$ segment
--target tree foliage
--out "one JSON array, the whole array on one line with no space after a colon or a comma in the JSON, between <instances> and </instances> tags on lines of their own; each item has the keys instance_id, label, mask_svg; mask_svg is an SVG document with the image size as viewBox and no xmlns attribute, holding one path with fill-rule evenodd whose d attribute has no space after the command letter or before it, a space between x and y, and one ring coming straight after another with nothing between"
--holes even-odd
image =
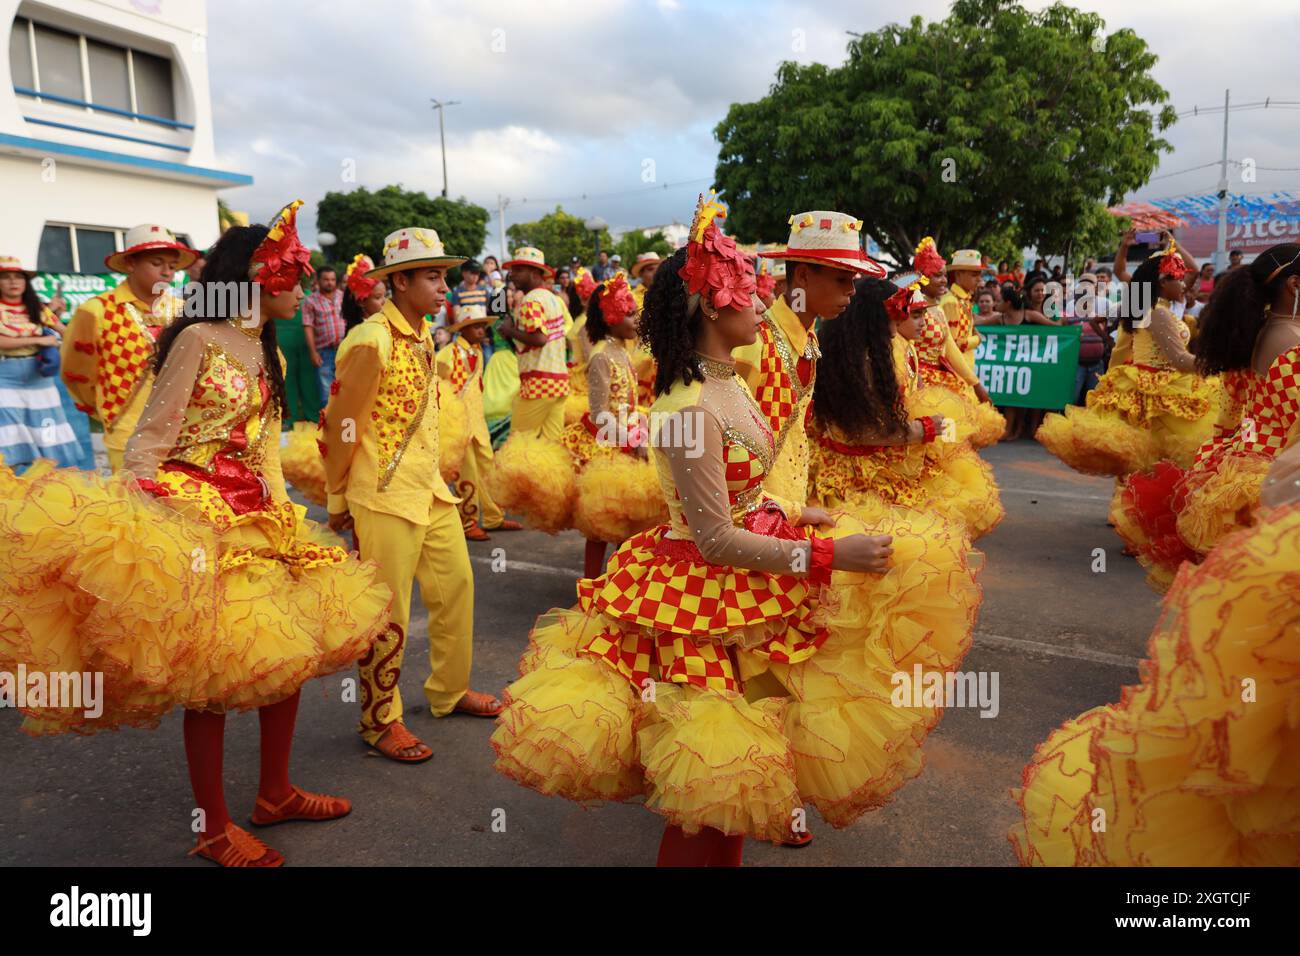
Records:
<instances>
[{"instance_id":1,"label":"tree foliage","mask_svg":"<svg viewBox=\"0 0 1300 956\"><path fill-rule=\"evenodd\" d=\"M317 208L317 229L335 234L337 243L328 250L330 260L336 265L347 264L358 252L364 252L378 263L382 262L382 247L385 237L398 229L409 226L424 226L436 229L448 254L478 257L487 236L488 210L462 199L452 200L416 191L408 191L397 185L391 185L372 192L363 187L347 192L329 192L319 202Z\"/></svg>"},{"instance_id":2,"label":"tree foliage","mask_svg":"<svg viewBox=\"0 0 1300 956\"><path fill-rule=\"evenodd\" d=\"M622 265L629 270L639 255L650 252L656 252L662 259L670 255L675 250L662 231L656 231L647 237L641 229L633 229L623 234L613 248L622 258Z\"/></svg>"},{"instance_id":3,"label":"tree foliage","mask_svg":"<svg viewBox=\"0 0 1300 956\"><path fill-rule=\"evenodd\" d=\"M596 246L596 235L585 227L585 219L565 212L558 204L554 211L533 222L519 223L509 226L507 232L511 252L519 246L528 245L541 249L548 264L555 266L567 264L575 254L583 263L590 263L595 258ZM615 250L607 228L599 231L600 248L612 254Z\"/></svg>"},{"instance_id":4,"label":"tree foliage","mask_svg":"<svg viewBox=\"0 0 1300 956\"><path fill-rule=\"evenodd\" d=\"M1101 17L1059 3L1034 13L1012 0L955 0L948 18L927 24L916 16L906 25L892 24L853 40L841 67L783 62L768 96L754 103L734 104L714 132L721 145L715 180L730 208L729 226L743 240L781 241L791 212L834 208L862 217L865 228L890 255L905 261L921 237L932 234L945 252L1001 235L1057 255L1090 223L1099 203L1113 204L1146 182L1169 145L1159 134L1176 119L1166 92L1149 73L1157 59L1144 40L1127 28L1107 35Z\"/></svg>"}]
</instances>

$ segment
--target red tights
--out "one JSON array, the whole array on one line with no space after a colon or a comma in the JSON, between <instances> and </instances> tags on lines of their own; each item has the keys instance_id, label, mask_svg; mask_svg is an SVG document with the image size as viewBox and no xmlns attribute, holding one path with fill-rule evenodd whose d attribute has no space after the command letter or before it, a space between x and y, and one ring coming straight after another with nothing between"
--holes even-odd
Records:
<instances>
[{"instance_id":1,"label":"red tights","mask_svg":"<svg viewBox=\"0 0 1300 956\"><path fill-rule=\"evenodd\" d=\"M197 807L205 812L204 837L221 834L230 818L225 800L222 780L225 714L187 709L184 715L184 738L190 777ZM288 766L300 693L295 692L291 697L259 709L261 744L259 795L275 805L291 796Z\"/></svg>"},{"instance_id":2,"label":"red tights","mask_svg":"<svg viewBox=\"0 0 1300 956\"><path fill-rule=\"evenodd\" d=\"M657 867L737 867L741 865L744 839L742 835L729 836L716 829L705 827L695 836L687 836L679 826L668 825L665 829L661 842L657 862Z\"/></svg>"}]
</instances>

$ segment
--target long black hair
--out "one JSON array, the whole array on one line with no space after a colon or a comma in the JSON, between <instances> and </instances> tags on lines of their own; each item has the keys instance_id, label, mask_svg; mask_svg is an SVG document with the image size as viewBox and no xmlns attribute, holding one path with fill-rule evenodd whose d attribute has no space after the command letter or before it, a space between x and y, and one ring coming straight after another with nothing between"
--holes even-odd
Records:
<instances>
[{"instance_id":1,"label":"long black hair","mask_svg":"<svg viewBox=\"0 0 1300 956\"><path fill-rule=\"evenodd\" d=\"M366 319L361 305L346 284L344 286L341 309L341 314L345 322L345 334Z\"/></svg>"},{"instance_id":2,"label":"long black hair","mask_svg":"<svg viewBox=\"0 0 1300 956\"><path fill-rule=\"evenodd\" d=\"M43 317L47 308L34 289L29 273L21 272L24 280L24 285L20 300L26 312L28 320L35 326L46 326Z\"/></svg>"},{"instance_id":3,"label":"long black hair","mask_svg":"<svg viewBox=\"0 0 1300 956\"><path fill-rule=\"evenodd\" d=\"M1149 302L1153 308L1159 293L1160 280L1159 267L1161 256L1152 254L1133 270L1126 292L1127 307L1122 310L1120 322L1124 329L1131 332L1135 318L1140 318L1135 313L1143 312L1141 306Z\"/></svg>"},{"instance_id":4,"label":"long black hair","mask_svg":"<svg viewBox=\"0 0 1300 956\"><path fill-rule=\"evenodd\" d=\"M705 376L695 356L695 344L700 333L703 311L700 307L688 316L688 291L678 272L685 265L687 250L683 247L667 259L656 272L653 282L644 299L643 312L638 325L639 337L650 350L657 363L655 394L662 395L679 382L686 384L704 380Z\"/></svg>"},{"instance_id":5,"label":"long black hair","mask_svg":"<svg viewBox=\"0 0 1300 956\"><path fill-rule=\"evenodd\" d=\"M907 433L908 421L893 362L892 324L883 303L899 289L892 282L872 278L857 279L854 294L847 309L836 319L822 324L819 336L822 351L814 388L813 415L820 423L833 425L848 438L857 439L869 434L893 436Z\"/></svg>"},{"instance_id":6,"label":"long black hair","mask_svg":"<svg viewBox=\"0 0 1300 956\"><path fill-rule=\"evenodd\" d=\"M207 306L211 303L227 303L230 298L226 290L251 284L247 273L253 253L270 231L265 225L230 227L211 249L202 273L204 290L198 314L182 316L165 329L158 339L154 367L160 372L177 337L185 328L203 322L223 322L235 316L224 314L206 315ZM263 361L273 400L283 417L288 415L283 371L280 363L275 322L268 319L263 325L260 338L263 352Z\"/></svg>"},{"instance_id":7,"label":"long black hair","mask_svg":"<svg viewBox=\"0 0 1300 956\"><path fill-rule=\"evenodd\" d=\"M585 330L588 337L593 344L610 336L610 329L599 303L599 296L606 283L599 283L588 301L586 310L587 320L585 326Z\"/></svg>"},{"instance_id":8,"label":"long black hair","mask_svg":"<svg viewBox=\"0 0 1300 956\"><path fill-rule=\"evenodd\" d=\"M567 297L568 308L571 318L576 319L584 313L585 308L581 298L576 289L576 283L572 274L570 283L564 291Z\"/></svg>"},{"instance_id":9,"label":"long black hair","mask_svg":"<svg viewBox=\"0 0 1300 956\"><path fill-rule=\"evenodd\" d=\"M1282 283L1291 276L1300 274L1300 244L1284 243L1272 247L1259 255L1249 266L1239 266L1220 277L1199 320L1195 348L1198 371L1203 375L1248 368L1251 364L1255 343L1266 322L1267 310ZM1269 275L1280 267L1281 271L1269 281Z\"/></svg>"}]
</instances>

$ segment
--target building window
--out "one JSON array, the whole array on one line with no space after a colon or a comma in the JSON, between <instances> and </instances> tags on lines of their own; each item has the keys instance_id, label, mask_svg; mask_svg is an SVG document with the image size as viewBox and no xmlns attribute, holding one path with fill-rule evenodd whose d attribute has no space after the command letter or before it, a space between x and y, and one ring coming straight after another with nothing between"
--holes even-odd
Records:
<instances>
[{"instance_id":1,"label":"building window","mask_svg":"<svg viewBox=\"0 0 1300 956\"><path fill-rule=\"evenodd\" d=\"M45 102L50 102L182 129L193 128L188 124L177 122L171 59L66 31L20 17L15 19L10 37L11 74L15 92Z\"/></svg>"},{"instance_id":2,"label":"building window","mask_svg":"<svg viewBox=\"0 0 1300 956\"><path fill-rule=\"evenodd\" d=\"M106 257L120 248L125 230L72 224L46 223L40 241L36 269L42 272L84 273L89 274L103 273L107 271L104 261Z\"/></svg>"},{"instance_id":3,"label":"building window","mask_svg":"<svg viewBox=\"0 0 1300 956\"><path fill-rule=\"evenodd\" d=\"M46 224L40 240L36 267L37 271L74 273L78 271L76 267L71 230L69 226L54 226Z\"/></svg>"}]
</instances>

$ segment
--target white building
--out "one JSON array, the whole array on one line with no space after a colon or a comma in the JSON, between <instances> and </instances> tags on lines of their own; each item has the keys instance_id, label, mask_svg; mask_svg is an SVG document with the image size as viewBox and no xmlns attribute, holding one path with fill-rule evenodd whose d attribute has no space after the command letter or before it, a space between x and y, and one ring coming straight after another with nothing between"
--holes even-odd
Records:
<instances>
[{"instance_id":1,"label":"white building","mask_svg":"<svg viewBox=\"0 0 1300 956\"><path fill-rule=\"evenodd\" d=\"M216 169L206 43L206 0L0 0L0 23L8 32L7 42L0 46L0 75L12 78L9 88L0 87L0 186L5 200L0 218L0 252L17 256L30 267L49 272L104 272L104 256L121 248L124 231L141 222L161 223L200 249L218 238L217 190L251 184L250 176Z\"/></svg>"}]
</instances>

